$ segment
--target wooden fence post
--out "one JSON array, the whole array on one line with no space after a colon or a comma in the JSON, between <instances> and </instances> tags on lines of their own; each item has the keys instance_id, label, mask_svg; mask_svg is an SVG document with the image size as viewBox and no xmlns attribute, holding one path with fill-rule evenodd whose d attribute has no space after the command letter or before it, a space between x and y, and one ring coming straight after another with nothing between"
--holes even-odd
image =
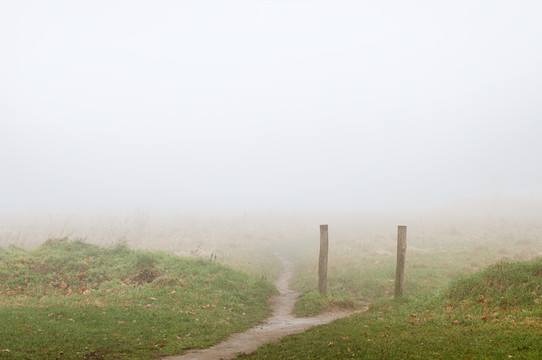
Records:
<instances>
[{"instance_id":1,"label":"wooden fence post","mask_svg":"<svg viewBox=\"0 0 542 360\"><path fill-rule=\"evenodd\" d=\"M403 292L404 272L405 263L406 247L406 238L407 226L398 226L397 247L396 277L395 280L395 291L394 293L395 297L402 296Z\"/></svg>"},{"instance_id":2,"label":"wooden fence post","mask_svg":"<svg viewBox=\"0 0 542 360\"><path fill-rule=\"evenodd\" d=\"M320 225L320 242L319 265L319 269L318 290L321 294L325 295L327 290L327 274L328 252L328 225Z\"/></svg>"}]
</instances>

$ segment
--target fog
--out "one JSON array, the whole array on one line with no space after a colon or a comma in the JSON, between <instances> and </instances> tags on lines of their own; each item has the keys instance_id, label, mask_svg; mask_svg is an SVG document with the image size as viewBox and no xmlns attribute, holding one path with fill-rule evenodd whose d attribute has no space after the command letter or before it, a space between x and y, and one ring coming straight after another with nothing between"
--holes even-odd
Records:
<instances>
[{"instance_id":1,"label":"fog","mask_svg":"<svg viewBox=\"0 0 542 360\"><path fill-rule=\"evenodd\" d=\"M540 214L542 198L542 100L542 3L535 1L464 1L442 2L418 1L220 1L0 1L0 212L4 223L14 228L18 215L44 226L40 236L89 235L89 227L72 225L68 219L103 216L114 227L136 214L154 219L157 215L208 218L230 214L241 224L246 214L313 214L314 223L329 221L321 214L363 214L365 220L389 211L388 222L396 224L412 219L417 224L438 209L445 219L454 207L480 214L516 209L521 213ZM3 242L14 242L21 230L14 231Z\"/></svg>"}]
</instances>

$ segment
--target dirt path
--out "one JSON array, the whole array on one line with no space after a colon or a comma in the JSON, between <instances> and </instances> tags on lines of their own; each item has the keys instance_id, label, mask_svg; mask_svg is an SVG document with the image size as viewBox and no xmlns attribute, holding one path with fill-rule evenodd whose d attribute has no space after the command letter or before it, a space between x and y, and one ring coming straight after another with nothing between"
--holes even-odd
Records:
<instances>
[{"instance_id":1,"label":"dirt path","mask_svg":"<svg viewBox=\"0 0 542 360\"><path fill-rule=\"evenodd\" d=\"M297 292L292 291L289 286L294 270L294 264L285 258L279 257L283 263L283 268L276 281L275 284L280 294L271 298L271 304L273 311L272 316L262 323L242 333L233 334L223 342L209 348L198 350L190 350L182 355L168 357L164 360L204 360L231 359L240 353L249 353L255 350L260 346L264 344L276 341L282 337L304 331L313 326L328 323L336 319L342 318L356 313L365 311L366 309L351 311L337 311L325 313L318 316L307 318L295 318L292 314L293 307L299 296Z\"/></svg>"}]
</instances>

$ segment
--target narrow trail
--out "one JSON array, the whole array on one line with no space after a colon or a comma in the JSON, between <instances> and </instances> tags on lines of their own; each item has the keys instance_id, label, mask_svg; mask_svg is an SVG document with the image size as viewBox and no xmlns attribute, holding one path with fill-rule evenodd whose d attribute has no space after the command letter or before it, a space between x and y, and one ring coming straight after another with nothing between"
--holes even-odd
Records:
<instances>
[{"instance_id":1,"label":"narrow trail","mask_svg":"<svg viewBox=\"0 0 542 360\"><path fill-rule=\"evenodd\" d=\"M302 318L295 318L292 314L293 308L300 294L290 289L290 282L294 272L294 264L286 258L279 257L283 264L281 272L276 280L275 285L279 291L279 295L274 296L271 300L272 316L260 324L242 333L233 334L223 342L209 348L197 350L190 350L181 355L167 357L163 360L225 360L234 358L237 354L254 352L261 345L277 341L282 337L305 331L312 326L329 323L334 320L367 310L367 308L357 310L328 312L314 317Z\"/></svg>"}]
</instances>

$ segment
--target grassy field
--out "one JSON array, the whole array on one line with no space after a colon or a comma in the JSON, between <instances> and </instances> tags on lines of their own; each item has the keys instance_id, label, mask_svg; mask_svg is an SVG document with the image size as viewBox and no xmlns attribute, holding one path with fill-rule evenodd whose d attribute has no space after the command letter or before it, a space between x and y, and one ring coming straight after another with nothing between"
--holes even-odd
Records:
<instances>
[{"instance_id":1,"label":"grassy field","mask_svg":"<svg viewBox=\"0 0 542 360\"><path fill-rule=\"evenodd\" d=\"M294 283L295 288L304 294L296 307L297 315L306 316L322 311L327 307L354 307L367 301L374 302L388 298L393 294L395 271L395 255L387 253L383 254L368 254L356 256L354 251L346 248L336 255L337 261L330 260L330 265L328 271L328 293L324 303L314 289L317 282L317 274L313 263L299 260L298 269ZM502 258L501 253L491 253L488 248L474 248L469 250L420 252L416 251L408 251L405 269L405 285L404 296L409 297L421 296L443 288L447 283L461 275L478 270Z\"/></svg>"},{"instance_id":2,"label":"grassy field","mask_svg":"<svg viewBox=\"0 0 542 360\"><path fill-rule=\"evenodd\" d=\"M194 227L190 231L175 227L155 231L144 227L131 238L98 246L81 241L53 240L30 251L11 246L0 249L0 351L0 358L146 358L178 353L183 349L207 346L256 323L268 313L266 298L273 290L269 282L278 272L280 264L274 253L290 258L297 266L292 286L303 294L295 309L298 316L312 315L334 307L356 308L371 302L370 311L283 340L244 357L284 359L293 358L428 359L450 359L541 358L542 333L540 260L532 259L542 252L542 226L534 217L523 220L492 218L457 223L453 220L409 226L404 296L397 300L392 297L395 269L395 227L388 224L394 219L372 226L357 224L358 218L330 226L330 245L327 298L317 292L318 222L294 218L282 227L244 224L251 218L220 223L188 221ZM190 259L169 254L190 255Z\"/></svg>"},{"instance_id":3,"label":"grassy field","mask_svg":"<svg viewBox=\"0 0 542 360\"><path fill-rule=\"evenodd\" d=\"M502 240L479 243L435 242L432 248L413 247L407 254L405 295L397 300L392 297L394 283L395 255L389 251L374 251L361 245L343 244L331 253L328 280L328 297L323 297L314 290L317 279L315 263L300 258L294 286L305 293L295 309L300 316L319 312L331 307L355 307L364 301L371 301L371 306L368 312L311 329L305 333L285 338L278 343L264 346L252 354L239 356L239 359L439 359L542 359L542 257L531 257L541 251L538 242L517 239L512 243Z\"/></svg>"},{"instance_id":4,"label":"grassy field","mask_svg":"<svg viewBox=\"0 0 542 360\"><path fill-rule=\"evenodd\" d=\"M267 298L275 291L270 282L209 260L183 258L162 252L133 250L121 245L111 248L103 248L83 242L61 239L48 241L33 251L25 251L14 247L0 248L0 358L27 359L60 358L73 359L108 359L121 358L144 359L180 353L184 349L204 347L219 342L231 333L242 331L260 322L269 312Z\"/></svg>"},{"instance_id":5,"label":"grassy field","mask_svg":"<svg viewBox=\"0 0 542 360\"><path fill-rule=\"evenodd\" d=\"M503 237L503 230L494 226L469 228L464 232L459 232L453 229L439 232L434 231L431 237L414 232L408 238L405 272L404 294L406 298L417 298L440 291L452 281L460 276L482 270L486 267L503 259L527 260L538 254L542 254L542 244L537 237L540 232L538 228L528 234L523 228L516 226ZM368 302L376 302L388 299L393 294L395 273L396 251L396 244L393 233L384 237L379 234L373 241L369 239L349 241L337 239L330 245L328 271L328 294L325 298L316 293L318 248L315 244L310 248L302 247L290 253L296 260L296 272L292 286L303 294L296 307L296 315L301 316L313 315L330 307L358 307Z\"/></svg>"},{"instance_id":6,"label":"grassy field","mask_svg":"<svg viewBox=\"0 0 542 360\"><path fill-rule=\"evenodd\" d=\"M482 271L460 277L436 294L398 299L389 298L376 302L368 312L311 329L305 333L282 339L280 343L263 346L254 354L240 356L239 359L344 359L348 358L373 359L542 359L542 257L525 262L502 261L490 266Z\"/></svg>"}]
</instances>

